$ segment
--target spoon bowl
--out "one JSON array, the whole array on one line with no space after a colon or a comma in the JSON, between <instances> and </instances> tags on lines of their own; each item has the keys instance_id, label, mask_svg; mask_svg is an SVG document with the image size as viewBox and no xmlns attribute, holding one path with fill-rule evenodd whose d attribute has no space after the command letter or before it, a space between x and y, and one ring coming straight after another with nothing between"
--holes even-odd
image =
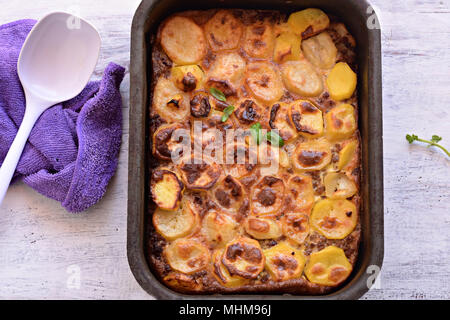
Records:
<instances>
[{"instance_id":1,"label":"spoon bowl","mask_svg":"<svg viewBox=\"0 0 450 320\"><path fill-rule=\"evenodd\" d=\"M18 75L24 90L26 101L26 107L24 116L16 137L0 169L0 205L5 195L29 135L34 125L42 113L48 108L58 103L71 99L80 93L86 85L94 70L99 56L101 41L98 31L90 24L82 19L63 12L56 12L45 16L34 26L25 41L18 59Z\"/></svg>"}]
</instances>

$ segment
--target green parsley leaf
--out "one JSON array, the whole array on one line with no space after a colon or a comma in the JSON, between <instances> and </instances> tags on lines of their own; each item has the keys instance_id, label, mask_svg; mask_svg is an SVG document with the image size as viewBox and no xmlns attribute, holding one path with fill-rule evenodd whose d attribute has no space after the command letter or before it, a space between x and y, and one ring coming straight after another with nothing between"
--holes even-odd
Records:
<instances>
[{"instance_id":1,"label":"green parsley leaf","mask_svg":"<svg viewBox=\"0 0 450 320\"><path fill-rule=\"evenodd\" d=\"M268 140L273 146L277 146L280 147L284 146L284 141L276 132L272 131L268 132L266 135L267 142Z\"/></svg>"},{"instance_id":2,"label":"green parsley leaf","mask_svg":"<svg viewBox=\"0 0 450 320\"><path fill-rule=\"evenodd\" d=\"M232 114L235 108L234 106L230 105L224 109L223 114L221 120L222 122L226 122L231 114Z\"/></svg>"},{"instance_id":3,"label":"green parsley leaf","mask_svg":"<svg viewBox=\"0 0 450 320\"><path fill-rule=\"evenodd\" d=\"M262 136L261 129L261 124L258 122L254 124L250 127L251 131L251 134L253 138L257 144L258 145L259 145L262 139L261 134Z\"/></svg>"},{"instance_id":4,"label":"green parsley leaf","mask_svg":"<svg viewBox=\"0 0 450 320\"><path fill-rule=\"evenodd\" d=\"M217 100L224 102L226 102L226 97L224 93L218 89L211 87L209 91Z\"/></svg>"}]
</instances>

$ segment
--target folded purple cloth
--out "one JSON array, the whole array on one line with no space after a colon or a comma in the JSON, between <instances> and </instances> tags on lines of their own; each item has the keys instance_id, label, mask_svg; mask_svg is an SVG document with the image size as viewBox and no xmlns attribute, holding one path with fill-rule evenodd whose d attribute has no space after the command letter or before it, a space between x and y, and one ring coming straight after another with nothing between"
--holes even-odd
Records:
<instances>
[{"instance_id":1,"label":"folded purple cloth","mask_svg":"<svg viewBox=\"0 0 450 320\"><path fill-rule=\"evenodd\" d=\"M72 212L81 212L98 202L104 194L109 181L116 171L122 131L122 102L119 88L124 76L124 68L110 62L101 81L90 82L78 96L71 100L52 107L43 113L33 129L16 170L13 182L22 179L28 185L45 196L61 202L63 207ZM23 42L36 21L32 20L21 20L0 26L0 165L4 159L21 123L25 108L25 98L17 73L17 61Z\"/></svg>"}]
</instances>

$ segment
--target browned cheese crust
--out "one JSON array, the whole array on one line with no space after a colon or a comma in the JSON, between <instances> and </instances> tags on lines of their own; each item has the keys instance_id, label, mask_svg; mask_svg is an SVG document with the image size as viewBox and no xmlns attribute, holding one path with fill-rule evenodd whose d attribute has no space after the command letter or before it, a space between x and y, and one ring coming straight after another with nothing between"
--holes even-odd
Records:
<instances>
[{"instance_id":1,"label":"browned cheese crust","mask_svg":"<svg viewBox=\"0 0 450 320\"><path fill-rule=\"evenodd\" d=\"M356 263L361 230L360 215L362 204L360 199L361 149L358 122L357 89L353 90L349 97L337 98L340 89L331 94L329 76L338 63L345 63L357 74L355 41L342 23L332 16L324 27L310 26L300 34L291 28L302 24L277 11L237 10L187 11L171 16L161 23L159 30L151 39L150 116L148 176L155 172L167 172L167 180L158 184L158 190L153 190L158 179L153 178L148 196L149 207L146 216L146 254L153 272L160 281L175 291L190 294L239 293L303 294L320 295L334 291L346 281ZM191 131L194 120L203 122L203 129L216 128L222 131L233 128L248 128L258 122L264 130L278 129L285 143L280 150L280 166L276 173L265 176L260 166L243 164L233 165L219 164L206 160L199 164L174 164L170 159L170 152L180 147L169 135L181 127ZM155 203L166 204L174 210L153 220L154 211L161 210ZM217 100L209 91L212 86L226 95L226 103ZM236 107L226 122L221 121L222 112L229 105ZM178 195L166 198L164 187L177 186ZM346 118L329 112L342 108Z\"/></svg>"}]
</instances>

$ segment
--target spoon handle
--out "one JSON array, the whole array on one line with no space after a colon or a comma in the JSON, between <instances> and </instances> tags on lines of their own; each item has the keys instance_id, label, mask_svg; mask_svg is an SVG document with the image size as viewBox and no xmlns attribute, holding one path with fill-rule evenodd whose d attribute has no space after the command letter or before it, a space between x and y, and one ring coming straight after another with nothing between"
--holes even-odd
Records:
<instances>
[{"instance_id":1,"label":"spoon handle","mask_svg":"<svg viewBox=\"0 0 450 320\"><path fill-rule=\"evenodd\" d=\"M0 205L3 200L15 171L16 168L19 161L28 138L34 125L42 113L42 111L37 108L27 108L25 112L24 117L21 124L17 134L0 169Z\"/></svg>"}]
</instances>

